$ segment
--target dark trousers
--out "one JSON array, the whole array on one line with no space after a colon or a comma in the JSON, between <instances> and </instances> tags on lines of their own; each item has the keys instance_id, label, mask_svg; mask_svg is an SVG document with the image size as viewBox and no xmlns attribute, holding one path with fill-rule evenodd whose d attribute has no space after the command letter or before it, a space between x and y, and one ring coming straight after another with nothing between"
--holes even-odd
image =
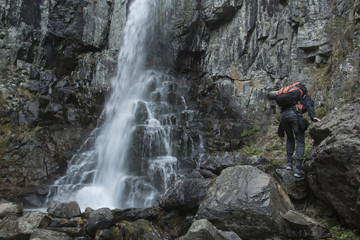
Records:
<instances>
[{"instance_id":1,"label":"dark trousers","mask_svg":"<svg viewBox=\"0 0 360 240\"><path fill-rule=\"evenodd\" d=\"M296 145L296 152L294 157L296 161L296 169L301 170L302 168L302 163L305 151L305 131L300 131L299 128L298 118L298 114L294 108L288 108L290 109L283 110L281 114L281 121L285 132L287 137L286 146L287 159L288 163L293 162L293 156L295 149ZM295 139L294 137L295 134Z\"/></svg>"}]
</instances>

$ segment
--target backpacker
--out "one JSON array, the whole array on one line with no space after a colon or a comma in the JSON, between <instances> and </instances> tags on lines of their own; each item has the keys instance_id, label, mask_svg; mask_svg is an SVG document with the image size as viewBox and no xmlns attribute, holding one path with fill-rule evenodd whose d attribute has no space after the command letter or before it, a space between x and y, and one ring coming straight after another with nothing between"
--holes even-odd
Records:
<instances>
[{"instance_id":1,"label":"backpacker","mask_svg":"<svg viewBox=\"0 0 360 240\"><path fill-rule=\"evenodd\" d=\"M306 94L307 94L307 89L302 83L298 82L280 89L276 94L276 101L277 105L283 108L290 107L296 105L299 100Z\"/></svg>"}]
</instances>

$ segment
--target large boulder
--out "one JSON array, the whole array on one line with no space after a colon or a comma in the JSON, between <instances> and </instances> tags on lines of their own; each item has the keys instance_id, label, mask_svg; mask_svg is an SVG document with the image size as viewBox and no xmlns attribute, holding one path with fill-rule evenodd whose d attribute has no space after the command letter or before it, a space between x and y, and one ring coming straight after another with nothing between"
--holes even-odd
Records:
<instances>
[{"instance_id":1,"label":"large boulder","mask_svg":"<svg viewBox=\"0 0 360 240\"><path fill-rule=\"evenodd\" d=\"M22 215L23 211L23 210L20 204L18 204L10 202L1 202L0 205L0 218L2 218L10 214L19 216Z\"/></svg>"},{"instance_id":2,"label":"large boulder","mask_svg":"<svg viewBox=\"0 0 360 240\"><path fill-rule=\"evenodd\" d=\"M47 210L48 211L48 215L53 217L68 218L76 217L81 215L81 211L79 205L76 201L69 201L71 202L67 202L55 203L51 204Z\"/></svg>"},{"instance_id":3,"label":"large boulder","mask_svg":"<svg viewBox=\"0 0 360 240\"><path fill-rule=\"evenodd\" d=\"M54 240L70 240L74 239L65 233L51 230L50 230L38 228L37 230L36 228L32 234L31 233L30 240L47 240L49 239Z\"/></svg>"},{"instance_id":4,"label":"large boulder","mask_svg":"<svg viewBox=\"0 0 360 240\"><path fill-rule=\"evenodd\" d=\"M337 112L333 113L326 117L320 122L314 125L310 132L311 135L314 140L315 145L308 157L309 160L305 164L307 172L307 180L311 189L318 198L330 204L337 213L341 220L349 226L358 229L360 225L360 206L358 201L359 197L360 175L360 103L358 102L353 104L345 106Z\"/></svg>"},{"instance_id":5,"label":"large boulder","mask_svg":"<svg viewBox=\"0 0 360 240\"><path fill-rule=\"evenodd\" d=\"M158 240L165 239L167 239L162 235L163 233L158 231L149 221L142 219L140 219L134 222L123 222L119 224L120 234L121 232L124 237L125 235L124 239L129 239L127 240L134 239Z\"/></svg>"},{"instance_id":6,"label":"large boulder","mask_svg":"<svg viewBox=\"0 0 360 240\"><path fill-rule=\"evenodd\" d=\"M302 179L294 178L294 173L295 172L284 169L276 169L275 172L274 176L275 178L281 185L285 190L289 196L290 198L298 200L305 199L308 195L310 191L310 190L304 179Z\"/></svg>"},{"instance_id":7,"label":"large boulder","mask_svg":"<svg viewBox=\"0 0 360 240\"><path fill-rule=\"evenodd\" d=\"M331 234L328 229L319 223L315 220L305 215L295 211L290 210L286 214L282 215L285 220L285 227L287 234L288 238L300 238L321 239L326 239L331 237Z\"/></svg>"},{"instance_id":8,"label":"large boulder","mask_svg":"<svg viewBox=\"0 0 360 240\"><path fill-rule=\"evenodd\" d=\"M191 179L185 179L179 180L172 185L165 193L159 201L161 207L170 210L175 208L182 209L186 209L190 210L198 207L206 195L209 186L212 180L206 179L201 179L193 178Z\"/></svg>"},{"instance_id":9,"label":"large boulder","mask_svg":"<svg viewBox=\"0 0 360 240\"><path fill-rule=\"evenodd\" d=\"M113 215L110 209L106 208L101 208L90 213L89 218L89 219L86 225L85 224L86 231L90 236L94 236L97 230L100 230L109 228L113 220Z\"/></svg>"},{"instance_id":10,"label":"large boulder","mask_svg":"<svg viewBox=\"0 0 360 240\"><path fill-rule=\"evenodd\" d=\"M194 222L191 226L186 235L185 235L177 239L180 240L195 240L193 239L200 240L241 240L236 233L232 232L225 232L217 229L207 220L205 219L195 220Z\"/></svg>"},{"instance_id":11,"label":"large boulder","mask_svg":"<svg viewBox=\"0 0 360 240\"><path fill-rule=\"evenodd\" d=\"M35 229L39 227L43 218L44 218L45 214L38 212L28 212L23 215L24 216L19 217L13 216L15 215L10 215L4 218L1 223L0 226L0 239L14 239L12 240L21 239L29 239L30 235L35 231Z\"/></svg>"},{"instance_id":12,"label":"large boulder","mask_svg":"<svg viewBox=\"0 0 360 240\"><path fill-rule=\"evenodd\" d=\"M294 208L288 196L284 190L272 177L256 168L251 166L236 166L225 169L209 189L206 197L199 207L196 217L198 219L207 219L217 228L224 231L233 231L239 235L242 239L263 239L274 236L285 236L284 223L283 219L281 215Z\"/></svg>"}]
</instances>

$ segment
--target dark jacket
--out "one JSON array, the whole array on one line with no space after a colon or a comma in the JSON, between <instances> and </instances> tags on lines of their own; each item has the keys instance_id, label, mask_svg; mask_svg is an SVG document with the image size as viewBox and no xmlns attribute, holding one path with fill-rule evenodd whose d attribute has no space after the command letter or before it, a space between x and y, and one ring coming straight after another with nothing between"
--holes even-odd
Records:
<instances>
[{"instance_id":1,"label":"dark jacket","mask_svg":"<svg viewBox=\"0 0 360 240\"><path fill-rule=\"evenodd\" d=\"M301 106L297 107L296 105L288 108L283 109L280 111L286 111L290 109L291 108L301 114L308 112L310 119L313 120L315 116L314 103L314 101L307 95L306 95L302 98L301 98L299 102L300 102ZM284 137L285 135L282 123L281 124L281 120L278 129L278 136L280 137Z\"/></svg>"}]
</instances>

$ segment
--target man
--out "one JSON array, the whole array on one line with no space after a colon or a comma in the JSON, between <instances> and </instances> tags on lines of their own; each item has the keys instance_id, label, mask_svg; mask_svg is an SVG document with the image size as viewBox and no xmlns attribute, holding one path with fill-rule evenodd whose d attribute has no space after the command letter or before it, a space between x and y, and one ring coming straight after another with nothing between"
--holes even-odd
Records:
<instances>
[{"instance_id":1,"label":"man","mask_svg":"<svg viewBox=\"0 0 360 240\"><path fill-rule=\"evenodd\" d=\"M295 86L301 90L301 93L298 98L295 104L289 106L281 107L281 121L278 132L280 137L284 137L283 131L286 133L287 139L286 143L287 165L286 170L293 170L293 162L295 158L296 164L294 177L301 178L304 176L304 172L302 168L302 164L305 150L305 132L309 124L302 116L303 113L308 112L309 116L312 121L317 122L321 119L316 118L314 108L314 102L307 94L307 90L304 84L299 83ZM295 150L296 145L296 151L293 159L293 155Z\"/></svg>"}]
</instances>

